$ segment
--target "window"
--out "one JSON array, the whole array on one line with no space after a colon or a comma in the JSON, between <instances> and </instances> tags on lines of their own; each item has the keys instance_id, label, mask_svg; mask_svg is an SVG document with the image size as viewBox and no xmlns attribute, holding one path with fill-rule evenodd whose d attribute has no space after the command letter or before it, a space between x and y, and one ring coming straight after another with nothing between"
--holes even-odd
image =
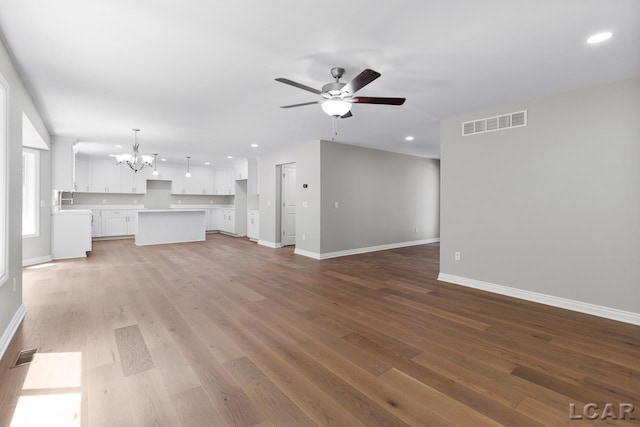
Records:
<instances>
[{"instance_id":1,"label":"window","mask_svg":"<svg viewBox=\"0 0 640 427\"><path fill-rule=\"evenodd\" d=\"M8 104L9 88L8 84L2 75L0 75L0 287L4 284L7 278L8 262L8 175L7 156L8 134Z\"/></svg>"},{"instance_id":2,"label":"window","mask_svg":"<svg viewBox=\"0 0 640 427\"><path fill-rule=\"evenodd\" d=\"M23 237L37 237L39 234L39 208L38 204L39 198L39 151L27 148L23 148L22 161L22 182L23 186L22 222L22 233Z\"/></svg>"}]
</instances>

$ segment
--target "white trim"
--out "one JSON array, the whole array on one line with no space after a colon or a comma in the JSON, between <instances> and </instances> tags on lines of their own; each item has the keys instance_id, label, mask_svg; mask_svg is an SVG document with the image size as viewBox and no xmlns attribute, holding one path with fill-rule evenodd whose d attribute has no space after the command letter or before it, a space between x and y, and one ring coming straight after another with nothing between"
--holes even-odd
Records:
<instances>
[{"instance_id":1,"label":"white trim","mask_svg":"<svg viewBox=\"0 0 640 427\"><path fill-rule=\"evenodd\" d=\"M264 240L258 240L258 244L264 246L272 248L281 248L283 244L279 243L275 243Z\"/></svg>"},{"instance_id":2,"label":"white trim","mask_svg":"<svg viewBox=\"0 0 640 427\"><path fill-rule=\"evenodd\" d=\"M22 234L23 239L40 237L40 218L41 214L40 197L40 188L41 184L40 169L40 150L23 146L22 151L23 157L25 152L33 155L34 163L33 167L35 176L33 178L33 199L35 220L34 229L34 233L26 234ZM24 193L23 195L23 205L24 203ZM22 187L24 189L24 181ZM23 174L23 181L24 179L24 172Z\"/></svg>"},{"instance_id":3,"label":"white trim","mask_svg":"<svg viewBox=\"0 0 640 427\"><path fill-rule=\"evenodd\" d=\"M0 288L9 280L9 254L10 250L9 245L10 236L9 223L10 212L9 177L10 135L9 129L10 119L10 87L8 82L0 72L0 164L1 162L0 172L3 176L0 179L0 267Z\"/></svg>"},{"instance_id":4,"label":"white trim","mask_svg":"<svg viewBox=\"0 0 640 427\"><path fill-rule=\"evenodd\" d=\"M26 313L26 307L22 304L21 304L4 332L0 338L0 360L2 359L8 347L20 324L24 318Z\"/></svg>"},{"instance_id":5,"label":"white trim","mask_svg":"<svg viewBox=\"0 0 640 427\"><path fill-rule=\"evenodd\" d=\"M313 252L300 249L296 248L294 251L294 255L295 254L311 258L318 260L320 260L320 254Z\"/></svg>"},{"instance_id":6,"label":"white trim","mask_svg":"<svg viewBox=\"0 0 640 427\"><path fill-rule=\"evenodd\" d=\"M505 286L440 272L438 276L438 280L503 295L556 307L622 322L636 325L640 325L640 313L636 313L574 300Z\"/></svg>"},{"instance_id":7,"label":"white trim","mask_svg":"<svg viewBox=\"0 0 640 427\"><path fill-rule=\"evenodd\" d=\"M34 265L39 264L50 262L52 261L52 259L51 255L47 255L45 256L27 259L23 259L22 264L23 267L26 267Z\"/></svg>"},{"instance_id":8,"label":"white trim","mask_svg":"<svg viewBox=\"0 0 640 427\"><path fill-rule=\"evenodd\" d=\"M374 246L350 249L348 250L339 251L324 253L317 253L296 249L294 253L312 258L321 260L325 259L353 255L372 252L406 247L440 242L440 238L432 238L430 239L426 239L411 241L394 243Z\"/></svg>"}]
</instances>

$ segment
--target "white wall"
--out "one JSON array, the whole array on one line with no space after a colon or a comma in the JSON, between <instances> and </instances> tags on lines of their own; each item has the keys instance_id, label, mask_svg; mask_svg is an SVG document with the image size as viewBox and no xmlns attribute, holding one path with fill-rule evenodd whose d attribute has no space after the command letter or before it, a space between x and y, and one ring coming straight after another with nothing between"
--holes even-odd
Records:
<instances>
[{"instance_id":1,"label":"white wall","mask_svg":"<svg viewBox=\"0 0 640 427\"><path fill-rule=\"evenodd\" d=\"M571 92L531 102L487 110L444 121L442 125L442 214L441 273L541 294L640 314L640 76L633 79ZM461 137L461 122L524 109L528 109L528 127ZM454 251L461 251L461 261L454 261Z\"/></svg>"},{"instance_id":2,"label":"white wall","mask_svg":"<svg viewBox=\"0 0 640 427\"><path fill-rule=\"evenodd\" d=\"M418 157L324 141L321 144L321 204L321 252L324 256L337 252L359 250L378 246L410 244L436 240L440 237L439 222L439 160Z\"/></svg>"},{"instance_id":3,"label":"white wall","mask_svg":"<svg viewBox=\"0 0 640 427\"><path fill-rule=\"evenodd\" d=\"M0 288L0 341L9 337L14 325L11 320L16 320L22 305L22 235L21 231L22 189L22 113L27 114L35 128L49 146L50 142L48 131L42 122L41 118L14 67L4 45L0 40L0 72L9 83L9 132L8 147L9 229L8 243L9 257L9 263L8 267L9 281ZM40 231L44 235L51 234L46 221ZM49 161L47 156L42 156L41 161L41 168L46 168ZM0 356L4 348L7 342L0 342ZM17 286L14 293L12 282L15 277ZM47 242L42 242L44 248Z\"/></svg>"}]
</instances>

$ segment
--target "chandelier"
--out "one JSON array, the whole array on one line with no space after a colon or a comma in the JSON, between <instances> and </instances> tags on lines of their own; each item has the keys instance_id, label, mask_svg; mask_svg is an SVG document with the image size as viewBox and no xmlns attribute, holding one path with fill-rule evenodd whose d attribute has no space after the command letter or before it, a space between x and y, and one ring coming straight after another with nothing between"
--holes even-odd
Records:
<instances>
[{"instance_id":1,"label":"chandelier","mask_svg":"<svg viewBox=\"0 0 640 427\"><path fill-rule=\"evenodd\" d=\"M148 166L152 166L153 160L154 160L152 156L144 155L139 155L139 144L137 140L137 134L141 129L133 128L134 134L133 154L126 154L116 155L117 164L122 164L128 167L135 172L137 172L142 169Z\"/></svg>"}]
</instances>

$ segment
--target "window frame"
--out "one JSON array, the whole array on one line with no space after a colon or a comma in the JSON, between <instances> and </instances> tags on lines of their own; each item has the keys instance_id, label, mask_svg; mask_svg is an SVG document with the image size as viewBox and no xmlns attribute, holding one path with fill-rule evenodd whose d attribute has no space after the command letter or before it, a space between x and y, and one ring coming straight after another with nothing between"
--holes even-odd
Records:
<instances>
[{"instance_id":1,"label":"window frame","mask_svg":"<svg viewBox=\"0 0 640 427\"><path fill-rule=\"evenodd\" d=\"M24 153L28 153L34 156L33 159L33 176L31 177L33 181L33 192L32 196L34 220L34 233L24 234L24 216L22 218L23 222L23 233L22 235L23 239L38 237L40 236L40 211L39 204L40 196L39 192L40 186L40 150L27 147L23 147L22 151L24 157ZM23 203L22 207L24 215L24 202L25 198L24 189L24 169L22 177L23 181Z\"/></svg>"}]
</instances>

